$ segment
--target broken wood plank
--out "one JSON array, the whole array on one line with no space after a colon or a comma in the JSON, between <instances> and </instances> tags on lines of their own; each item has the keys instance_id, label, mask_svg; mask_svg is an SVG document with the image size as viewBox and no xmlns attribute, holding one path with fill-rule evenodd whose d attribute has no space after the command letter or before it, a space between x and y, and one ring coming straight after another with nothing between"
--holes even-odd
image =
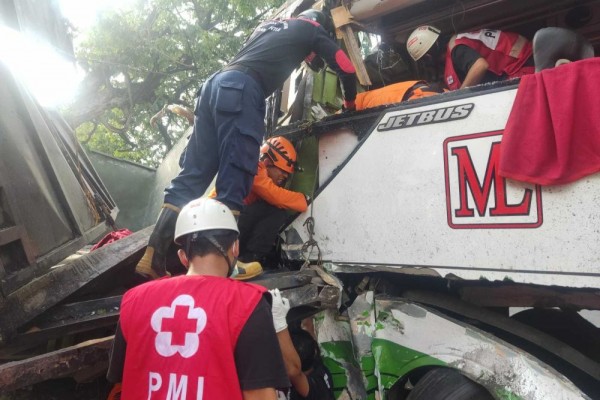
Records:
<instances>
[{"instance_id":1,"label":"broken wood plank","mask_svg":"<svg viewBox=\"0 0 600 400\"><path fill-rule=\"evenodd\" d=\"M88 341L56 351L24 360L0 365L0 386L2 393L28 386L50 379L54 379L73 375L92 366L96 368L102 367L107 369L108 363L108 354L112 344L113 336Z\"/></svg>"},{"instance_id":2,"label":"broken wood plank","mask_svg":"<svg viewBox=\"0 0 600 400\"><path fill-rule=\"evenodd\" d=\"M364 63L362 58L362 54L352 26L353 21L353 17L345 6L341 6L331 10L331 12L335 27L338 29L345 44L350 59L354 65L359 83L364 86L371 86L372 84Z\"/></svg>"},{"instance_id":3,"label":"broken wood plank","mask_svg":"<svg viewBox=\"0 0 600 400\"><path fill-rule=\"evenodd\" d=\"M29 330L19 334L12 338L8 346L3 346L0 342L0 360L11 360L25 358L21 356L14 356L26 350L45 343L50 340L65 336L98 329L115 325L118 320L122 295L57 306L31 321Z\"/></svg>"},{"instance_id":4,"label":"broken wood plank","mask_svg":"<svg viewBox=\"0 0 600 400\"><path fill-rule=\"evenodd\" d=\"M112 313L119 313L122 296L112 296L103 298L78 302L56 306L32 321L32 325L42 329L48 328L60 324L64 324L76 321Z\"/></svg>"},{"instance_id":5,"label":"broken wood plank","mask_svg":"<svg viewBox=\"0 0 600 400\"><path fill-rule=\"evenodd\" d=\"M60 327L54 327L41 331L33 332L22 335L16 337L15 342L11 342L10 346L0 349L0 361L7 361L20 360L43 353L43 351L37 350L42 343L48 343L69 337L74 337L69 335L75 335L82 332L89 332L96 331L103 332L96 336L102 336L113 331L120 315L116 314L93 320L84 321L80 321L75 327L67 325Z\"/></svg>"},{"instance_id":6,"label":"broken wood plank","mask_svg":"<svg viewBox=\"0 0 600 400\"><path fill-rule=\"evenodd\" d=\"M0 310L0 342L4 342L14 335L18 328L66 298L92 281L102 276L109 270L133 265L141 256L153 228L151 225L146 229L96 250L51 271L14 292L9 295Z\"/></svg>"}]
</instances>

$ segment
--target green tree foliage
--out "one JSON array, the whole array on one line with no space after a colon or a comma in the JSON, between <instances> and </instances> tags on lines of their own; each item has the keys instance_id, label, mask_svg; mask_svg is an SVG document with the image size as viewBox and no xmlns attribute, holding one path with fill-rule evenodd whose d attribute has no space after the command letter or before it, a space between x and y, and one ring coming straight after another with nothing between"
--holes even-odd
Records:
<instances>
[{"instance_id":1,"label":"green tree foliage","mask_svg":"<svg viewBox=\"0 0 600 400\"><path fill-rule=\"evenodd\" d=\"M168 113L157 119L156 127L150 126L150 119L168 104L179 104L193 110L195 94L202 81L226 64L241 47L245 39L256 25L278 6L282 4L283 0L141 0L130 9L103 15L94 29L76 51L78 62L88 73L75 100L64 115L75 129L81 142L89 148L151 166L156 166L188 126L187 119Z\"/></svg>"}]
</instances>

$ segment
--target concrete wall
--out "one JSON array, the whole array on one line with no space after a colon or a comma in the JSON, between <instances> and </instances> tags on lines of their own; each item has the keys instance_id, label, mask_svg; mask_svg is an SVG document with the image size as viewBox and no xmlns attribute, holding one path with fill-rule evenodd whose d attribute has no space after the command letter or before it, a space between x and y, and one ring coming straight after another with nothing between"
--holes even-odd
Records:
<instances>
[{"instance_id":1,"label":"concrete wall","mask_svg":"<svg viewBox=\"0 0 600 400\"><path fill-rule=\"evenodd\" d=\"M180 172L179 161L180 157L186 146L191 132L191 127L177 142L156 170L142 166L138 164L119 159L97 152L90 152L89 155L93 165L115 201L120 210L117 220L118 226L135 231L155 223L163 203L164 191L171 181ZM208 193L214 186L214 180L207 190Z\"/></svg>"},{"instance_id":2,"label":"concrete wall","mask_svg":"<svg viewBox=\"0 0 600 400\"><path fill-rule=\"evenodd\" d=\"M116 158L97 152L87 152L94 167L120 210L116 222L119 227L137 231L155 222L148 222L145 217L153 195L156 170L134 163Z\"/></svg>"}]
</instances>

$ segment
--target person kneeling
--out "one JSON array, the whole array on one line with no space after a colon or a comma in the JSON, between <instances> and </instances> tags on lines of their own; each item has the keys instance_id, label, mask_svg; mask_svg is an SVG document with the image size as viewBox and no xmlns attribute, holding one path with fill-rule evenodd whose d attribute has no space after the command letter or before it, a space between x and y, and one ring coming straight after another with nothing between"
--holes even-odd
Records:
<instances>
[{"instance_id":1,"label":"person kneeling","mask_svg":"<svg viewBox=\"0 0 600 400\"><path fill-rule=\"evenodd\" d=\"M261 147L257 173L254 179L250 194L244 200L245 208L240 214L238 224L240 232L240 255L234 275L234 279L243 280L250 279L257 276L263 272L261 263L274 245L280 228L284 223L288 215L287 210L302 212L307 210L309 198L302 193L289 190L283 188L288 178L296 170L297 156L294 147L290 141L283 137L271 137ZM217 192L213 190L208 197L215 197Z\"/></svg>"}]
</instances>

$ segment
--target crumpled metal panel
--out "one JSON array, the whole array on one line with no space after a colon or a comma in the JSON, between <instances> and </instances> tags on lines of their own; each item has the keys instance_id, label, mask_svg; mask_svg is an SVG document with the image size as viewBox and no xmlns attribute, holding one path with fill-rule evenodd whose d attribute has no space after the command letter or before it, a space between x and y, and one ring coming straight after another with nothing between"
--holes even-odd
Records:
<instances>
[{"instance_id":1,"label":"crumpled metal panel","mask_svg":"<svg viewBox=\"0 0 600 400\"><path fill-rule=\"evenodd\" d=\"M412 353L414 361L425 356L459 370L464 374L484 386L498 398L517 398L530 400L555 399L589 399L568 380L554 369L521 350L488 333L482 331L474 327L447 317L440 313L403 299L402 298L375 298L374 307L377 320L374 338L384 341L392 347L408 350ZM402 367L397 358L395 368L401 375ZM381 360L376 356L376 362Z\"/></svg>"},{"instance_id":2,"label":"crumpled metal panel","mask_svg":"<svg viewBox=\"0 0 600 400\"><path fill-rule=\"evenodd\" d=\"M375 296L372 290L358 296L348 310L348 316L340 316L331 309L315 316L315 327L323 356L334 377L334 387L343 389L338 398L386 399L389 389L412 372L422 367L447 367L456 369L484 387L500 400L590 399L570 381L551 367L522 350L490 334L465 323L453 319L439 312L402 298Z\"/></svg>"}]
</instances>

